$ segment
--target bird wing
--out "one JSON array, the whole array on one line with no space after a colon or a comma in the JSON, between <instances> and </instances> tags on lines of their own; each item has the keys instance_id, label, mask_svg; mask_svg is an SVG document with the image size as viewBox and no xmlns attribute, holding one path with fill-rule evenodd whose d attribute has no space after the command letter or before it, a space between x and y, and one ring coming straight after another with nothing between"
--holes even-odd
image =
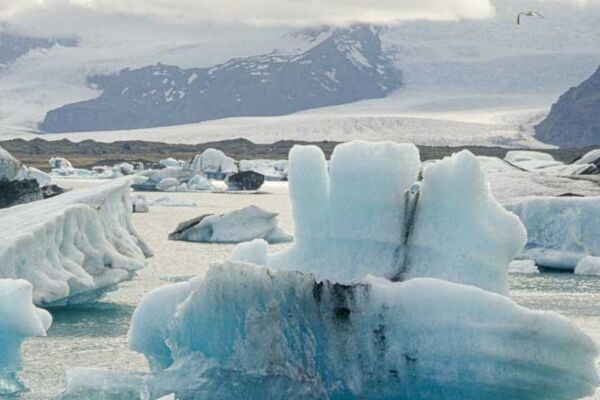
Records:
<instances>
[{"instance_id":1,"label":"bird wing","mask_svg":"<svg viewBox=\"0 0 600 400\"><path fill-rule=\"evenodd\" d=\"M519 13L517 16L517 25L520 25L520 18L523 13Z\"/></svg>"},{"instance_id":2,"label":"bird wing","mask_svg":"<svg viewBox=\"0 0 600 400\"><path fill-rule=\"evenodd\" d=\"M534 14L542 18L543 19L545 19L545 17L540 13L536 11L535 13L534 11Z\"/></svg>"}]
</instances>

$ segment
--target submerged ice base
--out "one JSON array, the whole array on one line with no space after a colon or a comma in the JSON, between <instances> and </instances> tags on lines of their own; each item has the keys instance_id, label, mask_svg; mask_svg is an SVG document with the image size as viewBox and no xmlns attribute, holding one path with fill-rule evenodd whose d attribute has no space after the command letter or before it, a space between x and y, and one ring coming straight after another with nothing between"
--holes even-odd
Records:
<instances>
[{"instance_id":1,"label":"submerged ice base","mask_svg":"<svg viewBox=\"0 0 600 400\"><path fill-rule=\"evenodd\" d=\"M125 393L148 393L152 399L174 392L177 399L429 399L495 400L500 399L574 399L591 393L597 382L595 367L596 347L580 330L563 318L549 313L529 311L503 296L476 288L428 278L397 282L371 277L353 286L316 281L312 276L294 272L272 270L238 262L227 262L211 268L205 277L164 287L148 295L134 313L129 338L130 348L146 355L154 375L133 374L129 380L115 373L99 378L97 374L81 373L70 376L69 391L80 394L109 393L117 387L129 387Z\"/></svg>"},{"instance_id":2,"label":"submerged ice base","mask_svg":"<svg viewBox=\"0 0 600 400\"><path fill-rule=\"evenodd\" d=\"M129 181L125 178L87 189L75 190L50 199L0 210L0 224L3 228L0 232L0 278L24 279L32 283L34 302L39 305L61 305L86 301L99 296L103 291L124 280L130 278L135 271L143 267L151 252L132 225L130 219L132 207L129 194Z\"/></svg>"}]
</instances>

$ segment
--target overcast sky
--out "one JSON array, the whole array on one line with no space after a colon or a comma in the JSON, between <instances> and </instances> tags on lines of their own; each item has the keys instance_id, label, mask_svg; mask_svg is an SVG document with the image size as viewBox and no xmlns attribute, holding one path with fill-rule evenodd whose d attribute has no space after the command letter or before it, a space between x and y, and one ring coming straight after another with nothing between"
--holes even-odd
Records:
<instances>
[{"instance_id":1,"label":"overcast sky","mask_svg":"<svg viewBox=\"0 0 600 400\"><path fill-rule=\"evenodd\" d=\"M496 11L493 4L510 3L515 12L523 7L543 7L544 2L561 2L580 7L590 4L599 5L600 0L209 0L0 0L0 20L20 30L54 33L62 33L105 30L121 17L121 26L132 26L137 21L160 20L167 23L175 21L180 25L194 25L196 21L231 24L286 25L344 24L356 22L387 23L401 20L422 19L437 19L446 20L494 18Z\"/></svg>"}]
</instances>

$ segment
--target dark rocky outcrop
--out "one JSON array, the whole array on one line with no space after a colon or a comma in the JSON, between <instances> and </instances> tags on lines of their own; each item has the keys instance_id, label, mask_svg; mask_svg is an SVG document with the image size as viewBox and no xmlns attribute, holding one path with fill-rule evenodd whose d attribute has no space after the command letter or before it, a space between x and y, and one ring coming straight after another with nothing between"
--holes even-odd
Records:
<instances>
[{"instance_id":1,"label":"dark rocky outcrop","mask_svg":"<svg viewBox=\"0 0 600 400\"><path fill-rule=\"evenodd\" d=\"M600 67L591 77L576 87L571 88L564 94L559 99L552 107L547 117L535 127L535 137L541 141L565 148L573 148L600 145Z\"/></svg>"},{"instance_id":2,"label":"dark rocky outcrop","mask_svg":"<svg viewBox=\"0 0 600 400\"><path fill-rule=\"evenodd\" d=\"M10 181L6 179L2 179L0 182L0 208L5 208L14 206L20 204L27 203L43 199L43 195L38 183L36 180L16 180Z\"/></svg>"},{"instance_id":3,"label":"dark rocky outcrop","mask_svg":"<svg viewBox=\"0 0 600 400\"><path fill-rule=\"evenodd\" d=\"M41 192L44 199L45 199L57 196L66 192L70 190L62 188L60 186L53 184L50 185L48 185L41 187Z\"/></svg>"},{"instance_id":4,"label":"dark rocky outcrop","mask_svg":"<svg viewBox=\"0 0 600 400\"><path fill-rule=\"evenodd\" d=\"M243 171L230 175L226 177L225 182L228 186L228 190L234 191L253 190L258 190L263 185L265 178L262 174L252 171Z\"/></svg>"}]
</instances>

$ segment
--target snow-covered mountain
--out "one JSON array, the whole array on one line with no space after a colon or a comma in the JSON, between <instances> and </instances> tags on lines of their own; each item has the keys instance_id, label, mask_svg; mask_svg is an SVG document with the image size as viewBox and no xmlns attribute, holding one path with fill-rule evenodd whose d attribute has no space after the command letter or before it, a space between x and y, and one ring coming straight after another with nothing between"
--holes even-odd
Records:
<instances>
[{"instance_id":1,"label":"snow-covered mountain","mask_svg":"<svg viewBox=\"0 0 600 400\"><path fill-rule=\"evenodd\" d=\"M539 140L557 145L561 147L580 147L600 145L600 116L598 112L600 108L600 67L592 76L577 86L570 89L560 97L558 101L553 105L549 114L542 122L535 127L536 135Z\"/></svg>"},{"instance_id":2,"label":"snow-covered mountain","mask_svg":"<svg viewBox=\"0 0 600 400\"><path fill-rule=\"evenodd\" d=\"M73 47L77 45L77 40L74 38L43 38L23 36L6 32L0 32L0 65L5 65L27 54L30 50L39 49L49 49L55 46Z\"/></svg>"},{"instance_id":3,"label":"snow-covered mountain","mask_svg":"<svg viewBox=\"0 0 600 400\"><path fill-rule=\"evenodd\" d=\"M580 7L561 1L519 0L495 0L496 17L476 20L402 22L373 30L363 27L345 31L326 26L303 29L287 26L255 26L221 23L172 24L142 19L117 20L109 15L78 15L78 46L32 50L0 70L0 137L32 137L41 125L48 131L84 129L95 131L55 134L46 138L94 139L101 140L138 139L193 143L239 137L265 142L283 139L314 140L387 139L425 144L478 144L544 147L533 135L533 126L544 118L557 96L590 76L600 63L600 31L597 26L600 4L592 2ZM345 42L341 36L352 36L372 68L357 69L348 56L357 46L339 50L332 44ZM515 14L527 8L539 10L546 18L527 18L517 27ZM380 42L380 62L361 43L372 41ZM397 71L402 71L400 87L385 82L398 80ZM22 30L22 36L40 36L38 32ZM384 66L382 75L374 66L378 63ZM48 32L49 37L58 37L58 32Z\"/></svg>"},{"instance_id":4,"label":"snow-covered mountain","mask_svg":"<svg viewBox=\"0 0 600 400\"><path fill-rule=\"evenodd\" d=\"M359 100L382 97L401 86L401 74L382 51L378 30L370 26L359 25L330 31L325 39L320 39L320 32L307 32L303 33L314 46L304 52L287 54L278 52L244 58L237 58L211 68L183 68L160 64L132 70L126 69L112 75L91 76L87 82L104 91L98 98L68 105L49 111L39 128L46 132L68 132L141 128L185 124L228 117L284 115L307 109L347 103Z\"/></svg>"}]
</instances>

